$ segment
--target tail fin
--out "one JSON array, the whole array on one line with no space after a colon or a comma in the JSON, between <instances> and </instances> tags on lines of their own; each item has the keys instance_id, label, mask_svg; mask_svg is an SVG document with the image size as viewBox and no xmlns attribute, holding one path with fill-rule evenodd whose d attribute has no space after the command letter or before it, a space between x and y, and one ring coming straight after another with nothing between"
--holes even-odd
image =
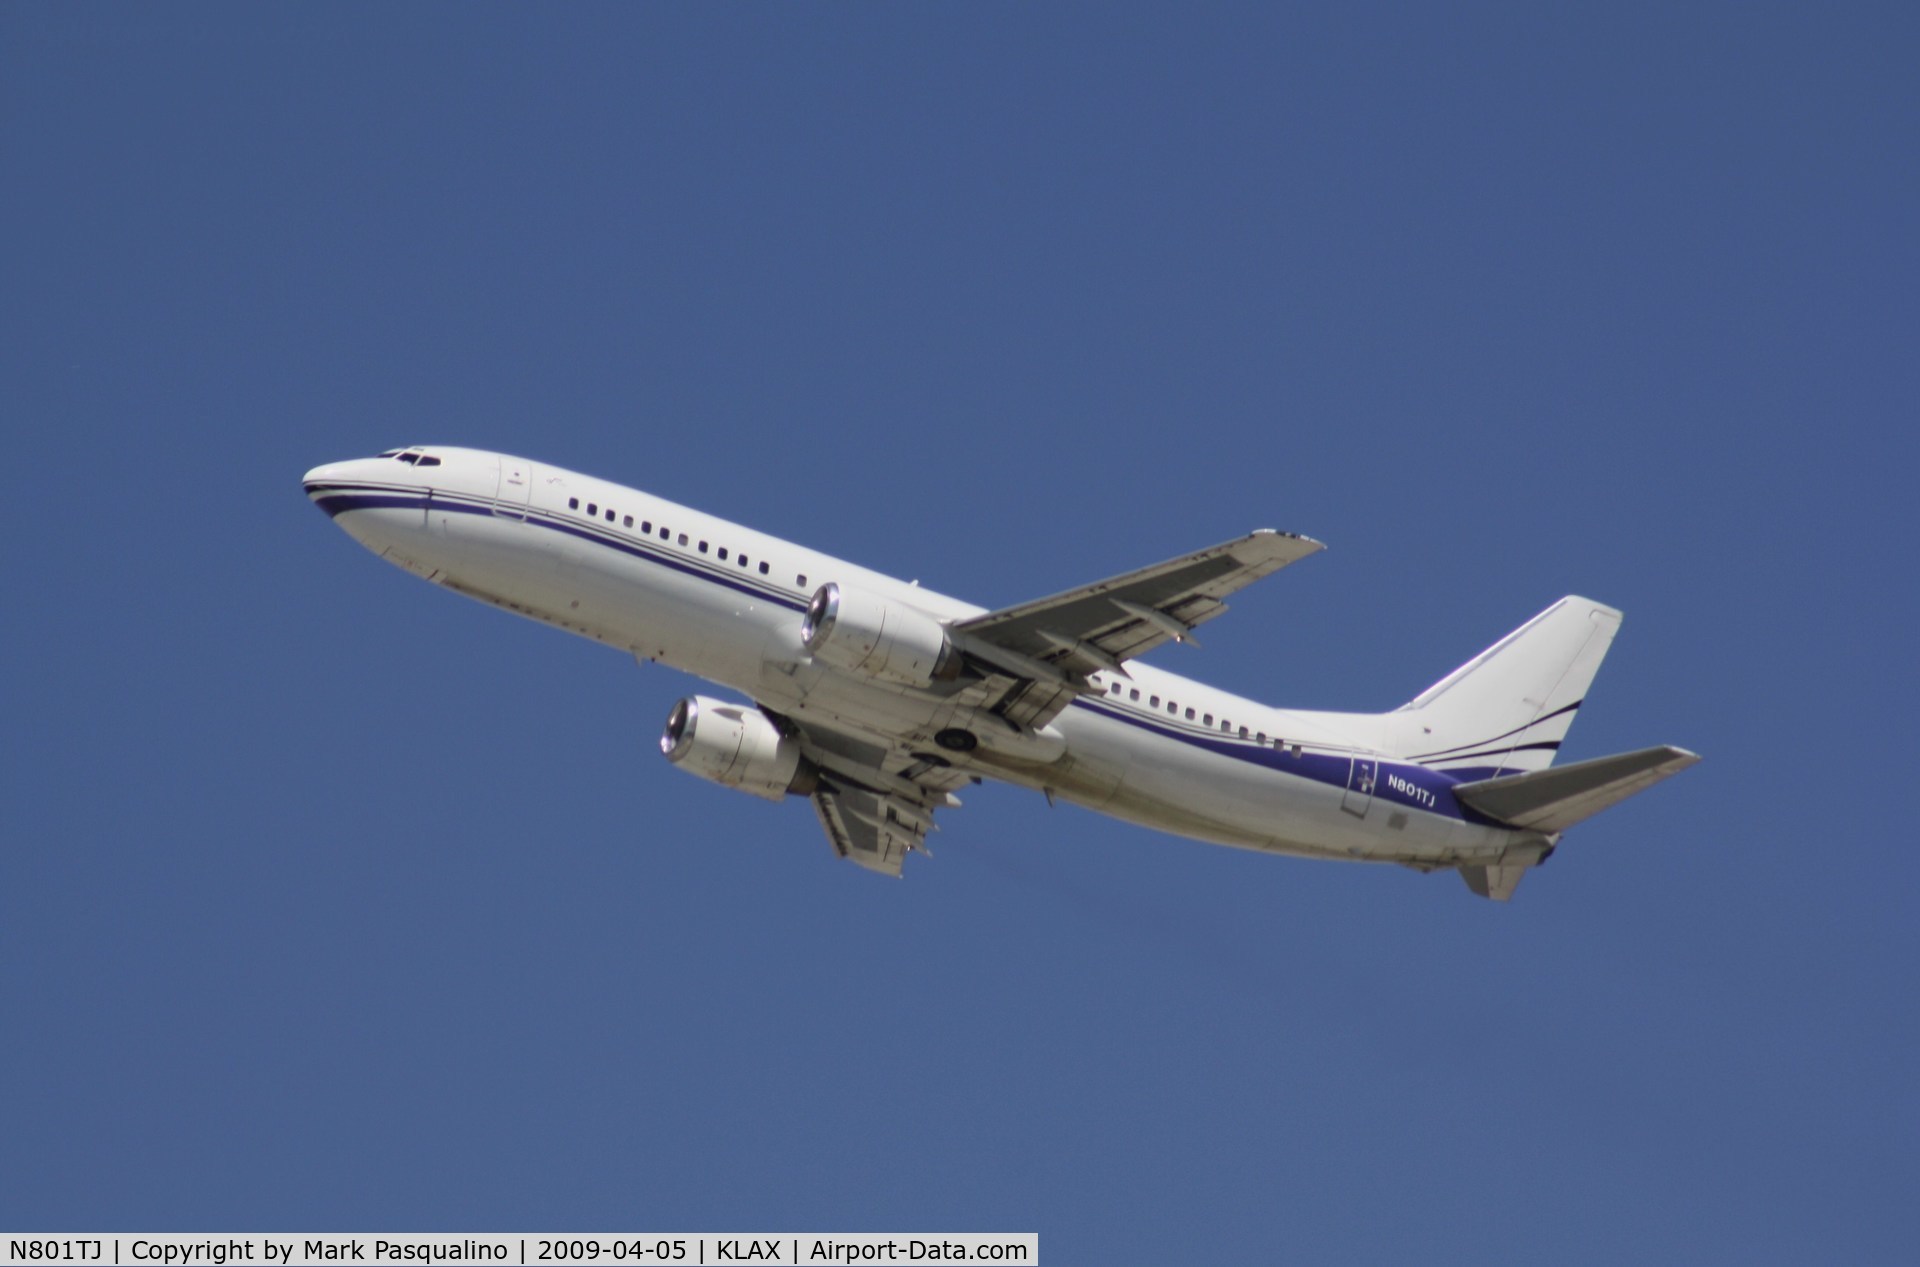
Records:
<instances>
[{"instance_id":1,"label":"tail fin","mask_svg":"<svg viewBox=\"0 0 1920 1267\"><path fill-rule=\"evenodd\" d=\"M1551 606L1390 715L1401 753L1409 759L1460 777L1482 780L1546 769L1562 743L1621 622L1621 612L1592 600L1570 595Z\"/></svg>"}]
</instances>

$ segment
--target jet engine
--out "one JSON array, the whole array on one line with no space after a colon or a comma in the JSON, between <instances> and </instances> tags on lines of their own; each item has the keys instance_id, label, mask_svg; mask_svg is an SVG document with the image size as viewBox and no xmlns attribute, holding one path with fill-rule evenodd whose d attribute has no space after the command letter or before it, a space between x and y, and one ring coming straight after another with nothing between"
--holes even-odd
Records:
<instances>
[{"instance_id":1,"label":"jet engine","mask_svg":"<svg viewBox=\"0 0 1920 1267\"><path fill-rule=\"evenodd\" d=\"M789 793L808 794L813 790L818 772L802 758L797 741L780 733L774 723L757 708L703 696L683 697L673 706L659 745L670 763L708 780L776 802Z\"/></svg>"},{"instance_id":2,"label":"jet engine","mask_svg":"<svg viewBox=\"0 0 1920 1267\"><path fill-rule=\"evenodd\" d=\"M963 661L940 622L926 613L879 596L827 582L812 597L800 632L805 649L816 659L837 668L894 684L923 687L934 681L951 681L958 677Z\"/></svg>"}]
</instances>

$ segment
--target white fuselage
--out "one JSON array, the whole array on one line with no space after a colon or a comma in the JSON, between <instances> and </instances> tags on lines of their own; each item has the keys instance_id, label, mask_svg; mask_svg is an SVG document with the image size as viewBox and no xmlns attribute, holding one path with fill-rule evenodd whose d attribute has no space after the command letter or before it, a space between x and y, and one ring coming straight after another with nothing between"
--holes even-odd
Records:
<instances>
[{"instance_id":1,"label":"white fuselage","mask_svg":"<svg viewBox=\"0 0 1920 1267\"><path fill-rule=\"evenodd\" d=\"M308 492L342 528L378 555L448 589L724 685L794 720L886 745L933 749L933 735L959 722L954 700L936 690L896 687L821 666L805 652L799 629L809 598L825 581L857 586L949 621L980 614L980 608L636 490L554 467L487 452L434 447L432 467L385 457L332 464L307 473ZM1530 836L1474 819L1455 802L1448 775L1386 754L1381 716L1277 710L1136 661L1094 679L1108 694L1078 699L1039 733L991 735L972 753L943 755L975 775L1013 782L1124 820L1204 841L1274 852L1438 866L1497 856Z\"/></svg>"}]
</instances>

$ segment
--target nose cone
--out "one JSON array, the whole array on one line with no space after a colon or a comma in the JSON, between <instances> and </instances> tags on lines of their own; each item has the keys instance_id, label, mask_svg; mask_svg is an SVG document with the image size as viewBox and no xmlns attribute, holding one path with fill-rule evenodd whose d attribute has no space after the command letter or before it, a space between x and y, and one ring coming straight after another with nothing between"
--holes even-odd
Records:
<instances>
[{"instance_id":1,"label":"nose cone","mask_svg":"<svg viewBox=\"0 0 1920 1267\"><path fill-rule=\"evenodd\" d=\"M337 517L350 503L342 494L346 491L341 485L348 472L349 463L330 463L315 467L303 475L303 488L311 500L331 518Z\"/></svg>"},{"instance_id":2,"label":"nose cone","mask_svg":"<svg viewBox=\"0 0 1920 1267\"><path fill-rule=\"evenodd\" d=\"M392 473L386 469L394 464L371 459L356 459L317 466L303 475L303 487L309 497L331 517L338 518L344 511L394 504L390 499L382 499L379 495L382 491L392 489Z\"/></svg>"},{"instance_id":3,"label":"nose cone","mask_svg":"<svg viewBox=\"0 0 1920 1267\"><path fill-rule=\"evenodd\" d=\"M310 496L314 493L316 485L325 483L339 476L343 464L333 463L314 467L303 476L303 485Z\"/></svg>"},{"instance_id":4,"label":"nose cone","mask_svg":"<svg viewBox=\"0 0 1920 1267\"><path fill-rule=\"evenodd\" d=\"M427 511L435 493L431 481L415 473L415 464L392 460L398 451L380 457L353 459L320 465L304 473L303 486L310 499L343 531L368 550L400 566L433 580L443 566L444 534L437 536L430 528Z\"/></svg>"}]
</instances>

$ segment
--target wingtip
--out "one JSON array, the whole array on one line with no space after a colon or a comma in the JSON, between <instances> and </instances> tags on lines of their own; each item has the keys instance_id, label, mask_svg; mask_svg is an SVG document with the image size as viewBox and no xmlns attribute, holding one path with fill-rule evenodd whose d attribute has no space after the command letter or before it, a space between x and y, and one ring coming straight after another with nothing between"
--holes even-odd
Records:
<instances>
[{"instance_id":1,"label":"wingtip","mask_svg":"<svg viewBox=\"0 0 1920 1267\"><path fill-rule=\"evenodd\" d=\"M1250 538L1275 538L1299 544L1308 548L1309 553L1327 548L1325 543L1302 534L1269 528L1257 528L1249 534Z\"/></svg>"}]
</instances>

